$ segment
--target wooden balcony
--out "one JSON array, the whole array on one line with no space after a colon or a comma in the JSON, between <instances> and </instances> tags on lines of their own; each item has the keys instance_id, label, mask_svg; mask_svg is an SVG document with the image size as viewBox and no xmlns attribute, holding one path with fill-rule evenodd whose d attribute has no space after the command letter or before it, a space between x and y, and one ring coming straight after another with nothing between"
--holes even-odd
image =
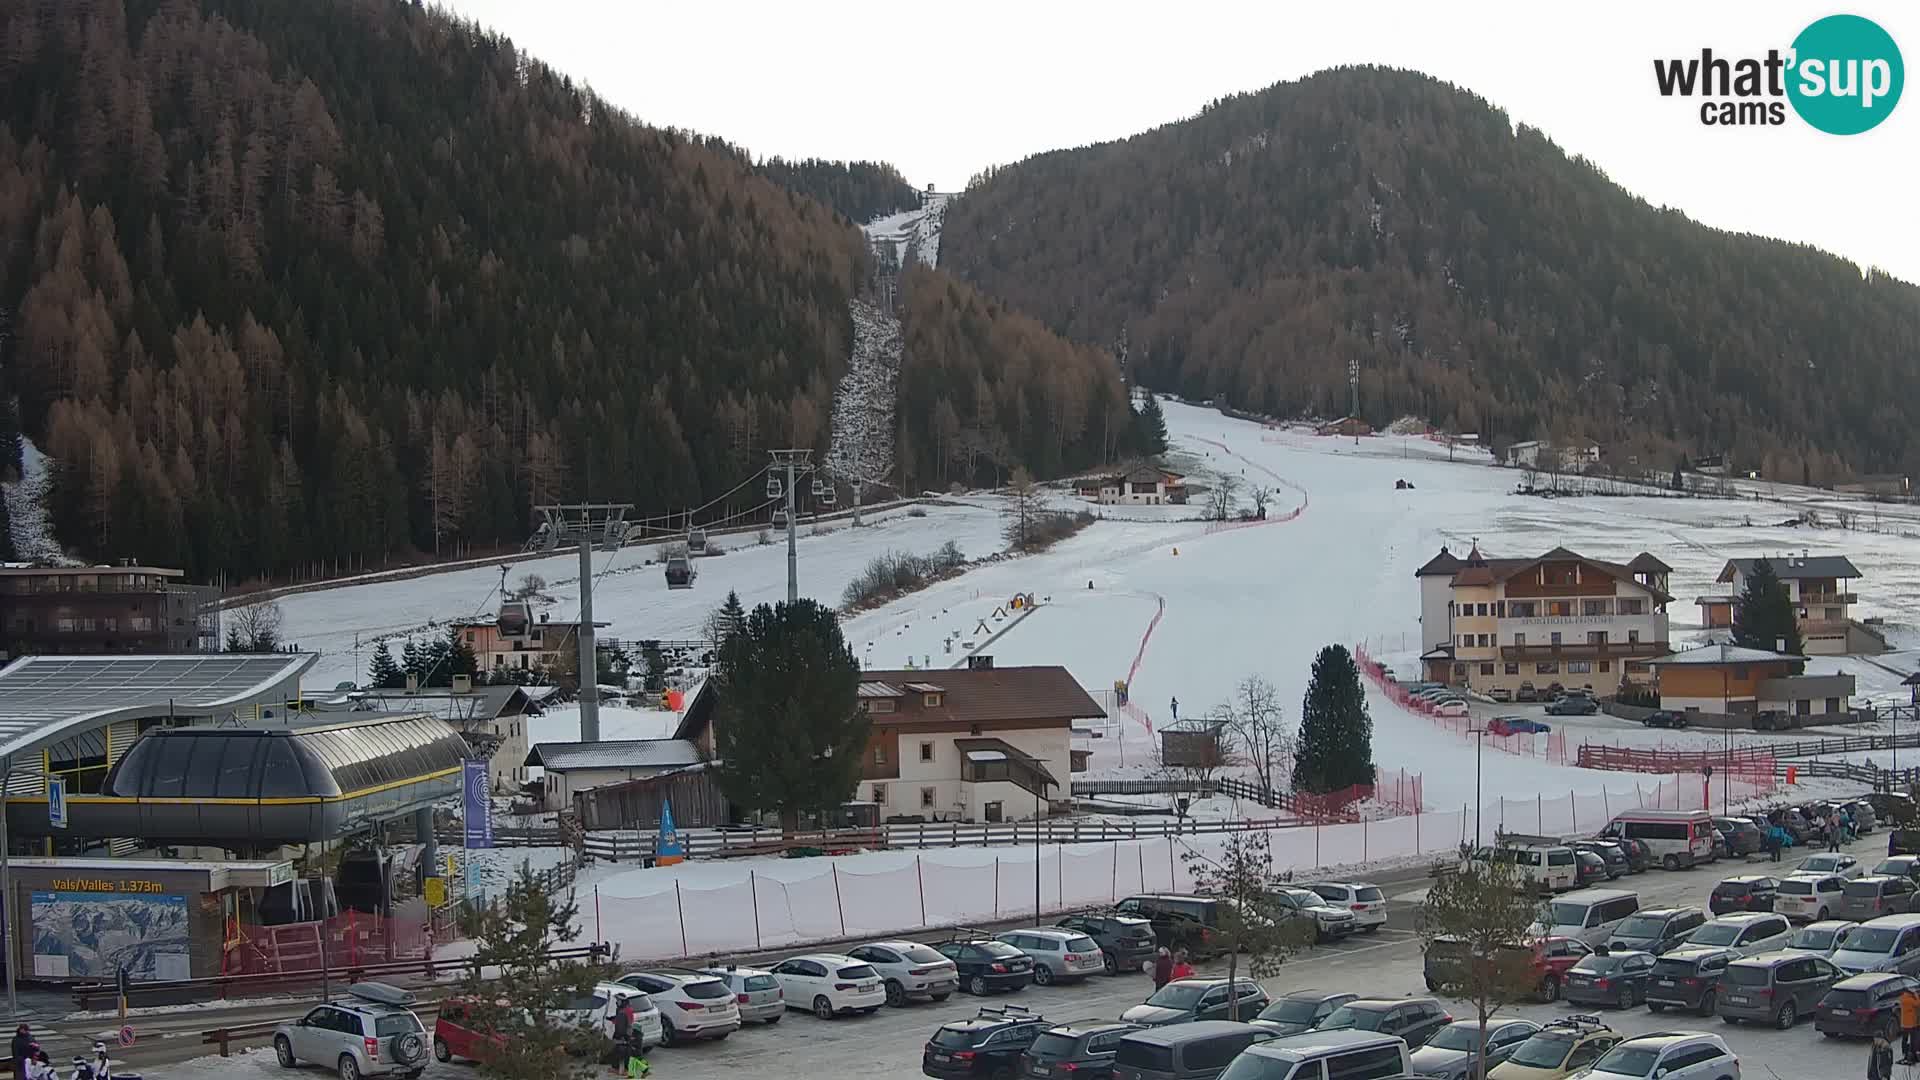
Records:
<instances>
[{"instance_id":1,"label":"wooden balcony","mask_svg":"<svg viewBox=\"0 0 1920 1080\"><path fill-rule=\"evenodd\" d=\"M1511 661L1573 659L1627 659L1650 658L1668 655L1672 650L1667 642L1571 642L1558 644L1503 645L1500 649L1501 659Z\"/></svg>"},{"instance_id":2,"label":"wooden balcony","mask_svg":"<svg viewBox=\"0 0 1920 1080\"><path fill-rule=\"evenodd\" d=\"M1849 592L1836 592L1823 593L1819 592L1803 593L1795 602L1801 606L1851 605L1859 603L1859 595Z\"/></svg>"}]
</instances>

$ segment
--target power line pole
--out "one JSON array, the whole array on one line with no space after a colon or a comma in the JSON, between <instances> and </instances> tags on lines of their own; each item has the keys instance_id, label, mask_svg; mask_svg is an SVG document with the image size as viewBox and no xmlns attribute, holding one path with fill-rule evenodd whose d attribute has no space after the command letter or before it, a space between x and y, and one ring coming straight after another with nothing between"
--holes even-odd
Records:
<instances>
[{"instance_id":1,"label":"power line pole","mask_svg":"<svg viewBox=\"0 0 1920 1080\"><path fill-rule=\"evenodd\" d=\"M1358 387L1358 376L1359 362L1357 357L1350 358L1349 365L1350 386L1351 394L1351 410L1349 416L1357 422L1359 410ZM1354 442L1357 447L1359 442L1358 427L1354 426Z\"/></svg>"},{"instance_id":2,"label":"power line pole","mask_svg":"<svg viewBox=\"0 0 1920 1080\"><path fill-rule=\"evenodd\" d=\"M770 451L775 469L784 469L784 512L787 537L788 603L798 600L797 571L797 539L796 486L798 478L812 473L815 468L811 460L812 451L808 449L785 449Z\"/></svg>"},{"instance_id":3,"label":"power line pole","mask_svg":"<svg viewBox=\"0 0 1920 1080\"><path fill-rule=\"evenodd\" d=\"M591 554L596 543L615 551L624 541L627 527L625 517L633 503L603 504L580 503L536 507L543 520L529 545L551 550L570 540L578 542L579 556L580 613L577 631L579 700L581 719L581 742L597 742L600 738L598 707L597 662L592 603L594 579Z\"/></svg>"},{"instance_id":4,"label":"power line pole","mask_svg":"<svg viewBox=\"0 0 1920 1080\"><path fill-rule=\"evenodd\" d=\"M580 712L581 716L581 741L591 743L600 741L598 709L597 662L592 607L593 574L592 561L593 539L583 531L579 545L580 608L577 632Z\"/></svg>"}]
</instances>

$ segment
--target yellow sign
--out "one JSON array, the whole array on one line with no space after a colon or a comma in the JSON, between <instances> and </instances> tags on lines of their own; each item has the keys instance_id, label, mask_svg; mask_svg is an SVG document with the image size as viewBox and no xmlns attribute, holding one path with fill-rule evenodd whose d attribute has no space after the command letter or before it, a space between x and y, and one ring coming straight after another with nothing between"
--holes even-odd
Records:
<instances>
[{"instance_id":1,"label":"yellow sign","mask_svg":"<svg viewBox=\"0 0 1920 1080\"><path fill-rule=\"evenodd\" d=\"M116 881L101 879L65 879L55 878L50 884L55 891L143 893L159 894L167 891L165 886L158 881L135 880Z\"/></svg>"},{"instance_id":2,"label":"yellow sign","mask_svg":"<svg viewBox=\"0 0 1920 1080\"><path fill-rule=\"evenodd\" d=\"M424 893L426 901L430 908L437 908L443 906L446 901L446 892L445 879L438 877L427 877L424 884Z\"/></svg>"}]
</instances>

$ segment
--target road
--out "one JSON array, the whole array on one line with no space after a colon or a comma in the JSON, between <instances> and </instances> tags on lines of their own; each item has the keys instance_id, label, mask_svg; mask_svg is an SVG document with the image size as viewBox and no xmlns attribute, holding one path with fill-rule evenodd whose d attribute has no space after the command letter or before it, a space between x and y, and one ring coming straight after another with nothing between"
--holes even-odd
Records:
<instances>
[{"instance_id":1,"label":"road","mask_svg":"<svg viewBox=\"0 0 1920 1080\"><path fill-rule=\"evenodd\" d=\"M871 1016L825 1021L793 1011L776 1027L749 1026L724 1042L654 1051L656 1074L683 1080L734 1080L741 1075L831 1075L840 1080L899 1080L919 1076L920 1047L941 1023L971 1015L981 1003L960 996L946 1002L883 1010ZM1424 995L1420 946L1412 926L1425 883L1409 882L1391 889L1390 922L1381 931L1290 957L1280 975L1262 982L1274 994L1307 987L1345 989L1376 996ZM1750 1077L1806 1077L1853 1074L1863 1068L1865 1045L1823 1039L1806 1022L1789 1031L1729 1026L1716 1019L1668 1014L1656 1017L1643 1008L1624 1013L1605 1012L1607 1023L1627 1034L1678 1029L1720 1032L1741 1056ZM1080 985L1029 989L991 999L988 1004L1018 1004L1058 1021L1113 1017L1146 997L1151 985L1142 974L1097 978ZM1725 863L1674 873L1652 871L1608 884L1638 891L1643 907L1703 905L1714 882L1733 873L1771 869L1763 863L1748 867ZM195 1075L196 1065L163 1065L182 1060L179 1050L158 1044L150 1060L144 1043L126 1056L152 1080ZM1517 1006L1513 1013L1543 1022L1576 1010L1557 1004ZM1884 853L1884 832L1852 845L1855 855L1870 862ZM473 1075L466 1067L434 1065L426 1075L453 1078ZM1457 1017L1471 1015L1465 1005L1450 1002ZM1204 966L1205 973L1224 973L1223 962ZM274 1074L261 1057L261 1077Z\"/></svg>"}]
</instances>

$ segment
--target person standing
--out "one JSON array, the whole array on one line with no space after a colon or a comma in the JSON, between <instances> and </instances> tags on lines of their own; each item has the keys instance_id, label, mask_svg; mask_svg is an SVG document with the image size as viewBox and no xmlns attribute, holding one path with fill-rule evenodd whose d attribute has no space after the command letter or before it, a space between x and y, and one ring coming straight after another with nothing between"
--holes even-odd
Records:
<instances>
[{"instance_id":1,"label":"person standing","mask_svg":"<svg viewBox=\"0 0 1920 1080\"><path fill-rule=\"evenodd\" d=\"M1169 949L1165 947L1160 947L1157 952L1154 964L1153 979L1156 990L1162 988L1170 981L1173 961Z\"/></svg>"},{"instance_id":2,"label":"person standing","mask_svg":"<svg viewBox=\"0 0 1920 1080\"><path fill-rule=\"evenodd\" d=\"M1170 980L1177 980L1194 977L1195 972L1188 960L1188 955L1184 949L1175 954L1172 968L1170 972Z\"/></svg>"},{"instance_id":3,"label":"person standing","mask_svg":"<svg viewBox=\"0 0 1920 1080\"><path fill-rule=\"evenodd\" d=\"M25 1080L28 1075L28 1064L35 1044L31 1032L30 1025L22 1023L18 1026L15 1034L10 1043L10 1056L12 1063L14 1080Z\"/></svg>"},{"instance_id":4,"label":"person standing","mask_svg":"<svg viewBox=\"0 0 1920 1080\"><path fill-rule=\"evenodd\" d=\"M1841 820L1837 810L1830 810L1827 822L1826 832L1829 852L1839 852L1842 838L1841 827Z\"/></svg>"},{"instance_id":5,"label":"person standing","mask_svg":"<svg viewBox=\"0 0 1920 1080\"><path fill-rule=\"evenodd\" d=\"M625 1076L628 1070L627 1063L631 1050L635 1015L629 995L619 995L613 1003L614 1008L611 1018L610 1036L612 1043L609 1064L614 1075Z\"/></svg>"},{"instance_id":6,"label":"person standing","mask_svg":"<svg viewBox=\"0 0 1920 1080\"><path fill-rule=\"evenodd\" d=\"M1902 1063L1910 1065L1920 1063L1920 993L1910 986L1902 992L1899 1001L1900 1020L1903 1037Z\"/></svg>"}]
</instances>

